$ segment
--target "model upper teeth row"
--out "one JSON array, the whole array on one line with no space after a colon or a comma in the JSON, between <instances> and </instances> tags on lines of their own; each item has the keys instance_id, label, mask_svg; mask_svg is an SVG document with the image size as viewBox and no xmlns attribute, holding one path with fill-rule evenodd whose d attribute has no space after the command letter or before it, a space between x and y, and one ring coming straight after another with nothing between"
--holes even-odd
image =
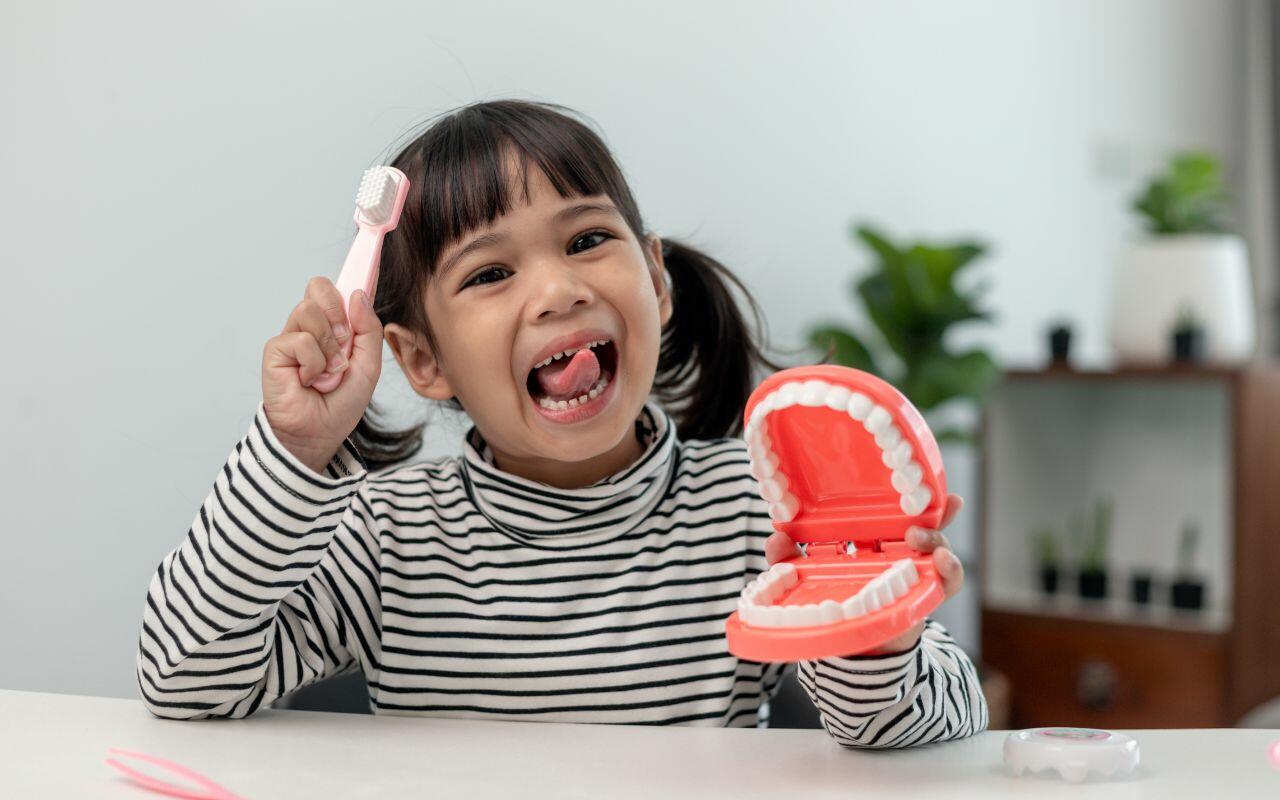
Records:
<instances>
[{"instance_id":1,"label":"model upper teeth row","mask_svg":"<svg viewBox=\"0 0 1280 800\"><path fill-rule=\"evenodd\" d=\"M534 366L535 369L545 366L560 358L573 355L582 350L598 346L607 343L608 339L603 339L590 342L586 344L576 348L564 350L555 354Z\"/></svg>"},{"instance_id":2,"label":"model upper teeth row","mask_svg":"<svg viewBox=\"0 0 1280 800\"><path fill-rule=\"evenodd\" d=\"M608 384L609 376L606 374L597 380L586 394L567 400L556 401L544 396L537 400L541 406L550 410L565 410L569 408L575 408L598 396Z\"/></svg>"},{"instance_id":3,"label":"model upper teeth row","mask_svg":"<svg viewBox=\"0 0 1280 800\"><path fill-rule=\"evenodd\" d=\"M882 454L882 461L891 472L891 485L901 495L900 508L911 517L923 513L933 498L929 487L923 484L923 469L913 458L913 448L893 421L892 414L865 394L819 380L786 383L771 392L754 408L744 433L748 448L752 474L760 484L761 494L769 503L770 516L775 521L790 522L799 510L799 501L789 490L789 480L778 468L780 460L772 450L766 422L768 414L791 406L824 407L847 414L854 420L861 423L873 437Z\"/></svg>"},{"instance_id":4,"label":"model upper teeth row","mask_svg":"<svg viewBox=\"0 0 1280 800\"><path fill-rule=\"evenodd\" d=\"M801 627L826 624L859 617L876 611L903 597L920 578L912 559L901 559L863 586L856 594L841 601L828 599L816 604L792 605L775 605L778 599L798 583L797 569L793 562L780 562L761 574L742 591L738 603L739 618L747 624L765 627Z\"/></svg>"}]
</instances>

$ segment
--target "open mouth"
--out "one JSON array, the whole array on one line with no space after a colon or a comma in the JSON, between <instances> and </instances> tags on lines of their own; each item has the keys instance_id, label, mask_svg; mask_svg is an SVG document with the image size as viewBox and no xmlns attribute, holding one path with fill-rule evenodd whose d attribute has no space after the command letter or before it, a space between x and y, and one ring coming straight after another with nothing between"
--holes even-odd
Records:
<instances>
[{"instance_id":1,"label":"open mouth","mask_svg":"<svg viewBox=\"0 0 1280 800\"><path fill-rule=\"evenodd\" d=\"M900 510L903 525L937 504L923 465L928 463L920 435L900 409L896 415L890 405L846 384L818 379L781 382L754 406L744 432L751 468L774 523L788 523L804 514L816 518L825 510L848 503L884 517ZM829 557L807 558L775 564L744 589L739 600L739 617L748 625L779 628L811 627L870 617L929 592L934 570L928 558L905 547L882 544L860 558ZM809 452L795 449L794 437L806 422L813 427L804 431L808 437L830 439L841 452L857 452L859 458L823 468L802 460ZM847 488L822 483L823 475Z\"/></svg>"},{"instance_id":2,"label":"open mouth","mask_svg":"<svg viewBox=\"0 0 1280 800\"><path fill-rule=\"evenodd\" d=\"M532 368L526 380L526 387L532 400L544 415L561 420L568 412L589 409L602 404L602 397L612 385L618 366L617 345L611 339L600 339L555 354ZM584 418L590 414L574 413L573 418Z\"/></svg>"}]
</instances>

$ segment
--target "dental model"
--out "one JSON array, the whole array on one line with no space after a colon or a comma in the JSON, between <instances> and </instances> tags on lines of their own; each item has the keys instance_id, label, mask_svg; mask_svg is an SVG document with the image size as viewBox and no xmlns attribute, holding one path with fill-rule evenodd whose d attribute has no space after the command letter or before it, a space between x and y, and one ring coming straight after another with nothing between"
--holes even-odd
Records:
<instances>
[{"instance_id":1,"label":"dental model","mask_svg":"<svg viewBox=\"0 0 1280 800\"><path fill-rule=\"evenodd\" d=\"M903 597L919 578L914 562L905 558L897 561L887 570L873 578L854 594L841 601L827 599L818 604L810 603L799 605L777 605L776 601L786 592L796 586L799 580L795 563L781 562L762 573L743 591L739 599L738 612L741 619L748 624L766 627L804 627L858 618L884 607Z\"/></svg>"},{"instance_id":2,"label":"dental model","mask_svg":"<svg viewBox=\"0 0 1280 800\"><path fill-rule=\"evenodd\" d=\"M751 467L776 529L805 545L804 556L775 564L744 588L726 627L730 652L757 661L788 661L855 654L869 650L912 628L944 599L940 581L930 555L910 549L904 541L909 527L936 528L940 523L946 500L945 476L937 444L919 412L896 389L872 375L849 368L826 365L785 370L770 377L754 391L746 406L744 431Z\"/></svg>"},{"instance_id":3,"label":"dental model","mask_svg":"<svg viewBox=\"0 0 1280 800\"><path fill-rule=\"evenodd\" d=\"M335 285L342 297L344 314L349 319L350 296L358 289L362 289L372 304L377 285L381 250L385 234L396 228L408 192L409 181L402 171L388 166L378 166L365 171L357 193L354 217L358 230L338 279ZM325 372L312 383L312 387L324 394L340 386L344 372L334 373ZM342 347L343 355L350 358L354 337L350 335Z\"/></svg>"}]
</instances>

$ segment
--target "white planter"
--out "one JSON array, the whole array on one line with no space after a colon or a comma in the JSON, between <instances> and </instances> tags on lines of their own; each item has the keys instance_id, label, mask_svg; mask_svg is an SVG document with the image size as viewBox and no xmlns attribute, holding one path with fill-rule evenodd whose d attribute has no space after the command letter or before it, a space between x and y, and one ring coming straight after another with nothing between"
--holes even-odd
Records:
<instances>
[{"instance_id":1,"label":"white planter","mask_svg":"<svg viewBox=\"0 0 1280 800\"><path fill-rule=\"evenodd\" d=\"M1183 307L1189 308L1205 331L1206 360L1218 364L1236 364L1249 360L1254 355L1256 340L1252 285L1246 248L1241 238L1233 235L1187 234L1152 238L1129 246L1116 271L1111 314L1111 343L1121 363L1167 363L1172 359L1171 334Z\"/></svg>"}]
</instances>

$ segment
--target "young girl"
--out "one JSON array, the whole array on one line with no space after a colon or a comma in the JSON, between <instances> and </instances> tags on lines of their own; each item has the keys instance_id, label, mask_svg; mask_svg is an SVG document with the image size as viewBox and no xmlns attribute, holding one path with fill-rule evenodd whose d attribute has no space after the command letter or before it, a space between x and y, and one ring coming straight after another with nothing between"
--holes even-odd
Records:
<instances>
[{"instance_id":1,"label":"young girl","mask_svg":"<svg viewBox=\"0 0 1280 800\"><path fill-rule=\"evenodd\" d=\"M279 335L266 343L262 368L263 399L247 435L236 445L182 543L162 561L148 589L137 664L141 693L152 714L173 718L243 717L292 690L330 675L359 669L375 713L554 721L752 726L783 675L783 666L740 661L726 651L724 625L744 584L795 546L772 528L737 432L746 399L766 362L730 292L742 286L717 261L647 231L621 171L597 135L558 107L505 100L466 107L436 122L392 162L412 181L400 225L387 239L374 307L358 292L346 320L332 282L315 277ZM849 746L898 747L971 735L986 726L986 705L969 658L932 620L874 653L799 663L799 678L835 740ZM473 422L460 456L382 470L415 454L423 430L384 431L369 403L380 372L383 337L415 392L465 410ZM939 533L916 530L908 541L934 554L949 597L959 590L963 572ZM325 370L346 372L339 389L324 395L308 387ZM349 362L338 346L354 336Z\"/></svg>"}]
</instances>

